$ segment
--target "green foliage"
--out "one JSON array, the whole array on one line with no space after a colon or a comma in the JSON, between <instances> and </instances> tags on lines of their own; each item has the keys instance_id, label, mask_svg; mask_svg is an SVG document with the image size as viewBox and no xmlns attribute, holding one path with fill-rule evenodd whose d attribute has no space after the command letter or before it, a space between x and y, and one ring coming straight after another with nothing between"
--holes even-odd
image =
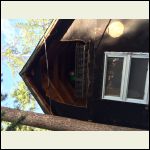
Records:
<instances>
[{"instance_id":1,"label":"green foliage","mask_svg":"<svg viewBox=\"0 0 150 150\"><path fill-rule=\"evenodd\" d=\"M51 20L45 19L30 19L28 20L26 21L28 22L20 23L16 24L16 28L18 28L21 32L20 36L19 34L19 39L21 39L20 44L22 45L23 49L21 53L22 54L30 54L32 52L39 41L40 39L43 35L46 30L49 26L51 22Z\"/></svg>"},{"instance_id":2,"label":"green foliage","mask_svg":"<svg viewBox=\"0 0 150 150\"><path fill-rule=\"evenodd\" d=\"M9 40L6 49L4 49L2 53L2 57L7 61L7 63L11 69L13 75L17 74L24 65L27 60L31 54L42 36L50 24L52 20L46 19L29 19L24 22L18 23L15 26L16 30L18 30L20 34L17 34L12 43L9 43ZM15 89L11 94L11 96L15 99L14 104L15 108L23 110L35 111L36 109L36 105L35 100L27 88L23 81L20 81ZM7 122L2 123L5 128L8 126L7 130L28 131L35 131L44 130L42 129L21 125L19 124L19 120L17 121L11 125ZM6 98L5 96L1 94L1 100L5 99ZM2 124L1 126L1 131L2 129Z\"/></svg>"},{"instance_id":3,"label":"green foliage","mask_svg":"<svg viewBox=\"0 0 150 150\"><path fill-rule=\"evenodd\" d=\"M27 110L34 111L36 107L35 105L35 101L29 90L27 88L24 82L22 81L18 83L18 87L15 89L11 95L14 99L15 97L15 103L18 107L18 109L25 110Z\"/></svg>"},{"instance_id":4,"label":"green foliage","mask_svg":"<svg viewBox=\"0 0 150 150\"><path fill-rule=\"evenodd\" d=\"M2 119L1 122L1 131L5 130L4 129L3 125L2 124ZM5 115L5 112L1 112L1 119L2 117L3 116Z\"/></svg>"},{"instance_id":5,"label":"green foliage","mask_svg":"<svg viewBox=\"0 0 150 150\"><path fill-rule=\"evenodd\" d=\"M21 34L17 34L15 38L13 43L9 43L9 40L6 48L3 53L2 51L2 56L6 59L8 64L10 67L12 71L12 72L14 76L16 72L17 74L19 69L20 70L23 66L28 57L30 56L32 51L33 51L40 39L43 35L46 30L50 24L52 20L46 19L29 19L25 22L17 23L15 27L19 32Z\"/></svg>"},{"instance_id":6,"label":"green foliage","mask_svg":"<svg viewBox=\"0 0 150 150\"><path fill-rule=\"evenodd\" d=\"M6 131L6 128L10 126L12 124L10 122L2 121L1 122L1 131Z\"/></svg>"},{"instance_id":7,"label":"green foliage","mask_svg":"<svg viewBox=\"0 0 150 150\"><path fill-rule=\"evenodd\" d=\"M18 56L15 54L13 52L9 47L8 49L6 49L5 53L2 53L2 55L8 59L7 63L10 68L11 68L13 76L14 75L16 74L14 73L17 73L19 69L23 67L24 63L23 59L20 54L20 57L18 54Z\"/></svg>"},{"instance_id":8,"label":"green foliage","mask_svg":"<svg viewBox=\"0 0 150 150\"><path fill-rule=\"evenodd\" d=\"M14 128L12 129L11 130L12 126L11 128L12 124L12 123L4 121L2 121L1 124L1 131L48 131L48 130L40 128L33 127L25 125L22 125L18 123L14 125L13 124Z\"/></svg>"},{"instance_id":9,"label":"green foliage","mask_svg":"<svg viewBox=\"0 0 150 150\"><path fill-rule=\"evenodd\" d=\"M23 81L22 81L18 83L18 87L13 91L12 96L12 97L16 99L15 101L16 107L17 108L23 110L35 111L36 107L34 98L33 97L27 88ZM24 116L20 117L17 121L16 119L15 121L11 123L4 121L1 122L1 131L45 131L45 129L42 129L29 126L23 125L21 125L21 122L26 118ZM3 114L4 116L5 114L4 112L1 112L1 118Z\"/></svg>"},{"instance_id":10,"label":"green foliage","mask_svg":"<svg viewBox=\"0 0 150 150\"><path fill-rule=\"evenodd\" d=\"M21 116L20 118L11 123L11 125L9 125L6 129L6 131L15 131L18 124L19 125L25 118L25 116Z\"/></svg>"},{"instance_id":11,"label":"green foliage","mask_svg":"<svg viewBox=\"0 0 150 150\"><path fill-rule=\"evenodd\" d=\"M48 131L48 130L34 127L23 125L19 125L16 127L16 131Z\"/></svg>"}]
</instances>

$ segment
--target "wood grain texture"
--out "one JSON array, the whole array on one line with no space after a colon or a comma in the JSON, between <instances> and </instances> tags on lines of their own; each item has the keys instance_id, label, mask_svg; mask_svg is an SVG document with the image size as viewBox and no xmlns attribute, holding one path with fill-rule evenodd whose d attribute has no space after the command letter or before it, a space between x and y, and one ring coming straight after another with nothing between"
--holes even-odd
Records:
<instances>
[{"instance_id":1,"label":"wood grain texture","mask_svg":"<svg viewBox=\"0 0 150 150\"><path fill-rule=\"evenodd\" d=\"M20 118L21 116L25 116L25 118L22 122L22 124L40 128L52 130L57 131L136 131L139 129L128 128L116 126L107 125L94 123L90 122L82 121L79 120L62 117L49 115L42 114L30 112L23 111L15 109L13 109L5 107L1 107L1 112L4 112L4 115L2 116L2 120L11 122L15 120Z\"/></svg>"}]
</instances>

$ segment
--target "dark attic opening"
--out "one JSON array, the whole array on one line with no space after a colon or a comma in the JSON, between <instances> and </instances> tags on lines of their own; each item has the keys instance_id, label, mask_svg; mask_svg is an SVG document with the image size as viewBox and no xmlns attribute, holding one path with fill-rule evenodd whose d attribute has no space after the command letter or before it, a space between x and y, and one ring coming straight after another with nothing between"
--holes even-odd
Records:
<instances>
[{"instance_id":1,"label":"dark attic opening","mask_svg":"<svg viewBox=\"0 0 150 150\"><path fill-rule=\"evenodd\" d=\"M33 75L32 79L33 78L35 83L39 90L39 93L42 93L42 95L47 102L48 103L50 103L50 100L54 100L60 103L80 107L87 107L87 101L89 92L89 88L90 82L87 82L90 80L89 73L88 73L90 68L89 61L90 63L91 42L84 43L86 42L79 40L75 40L73 41L61 41L55 45L54 44L52 48L47 47L43 47L43 52L39 57L34 63L35 67L32 67L31 75ZM47 54L44 52L44 48L48 48L46 50ZM48 61L48 65L47 67L47 63Z\"/></svg>"}]
</instances>

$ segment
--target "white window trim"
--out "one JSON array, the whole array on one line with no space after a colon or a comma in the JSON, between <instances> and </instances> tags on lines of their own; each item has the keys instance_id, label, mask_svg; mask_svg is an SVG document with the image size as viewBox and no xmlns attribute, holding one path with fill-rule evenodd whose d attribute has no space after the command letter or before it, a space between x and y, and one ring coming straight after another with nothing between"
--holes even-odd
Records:
<instances>
[{"instance_id":1,"label":"white window trim","mask_svg":"<svg viewBox=\"0 0 150 150\"><path fill-rule=\"evenodd\" d=\"M110 57L119 57L120 59L120 57L124 58L124 55L121 53L116 53L116 54L113 52L108 53L110 52L106 52L104 66L104 73L103 78L104 76L103 83L103 88L102 95L103 99L113 100L120 101L124 101L122 100L123 90L123 80L121 81L121 85L120 96L106 96L104 95L105 91L106 80L107 66L107 58ZM124 65L126 65L124 60L123 65L123 69L124 67ZM124 73L124 68L123 71Z\"/></svg>"},{"instance_id":2,"label":"white window trim","mask_svg":"<svg viewBox=\"0 0 150 150\"><path fill-rule=\"evenodd\" d=\"M142 104L149 104L149 62L148 64L148 68L146 78L144 95L144 99L137 99L127 98L128 88L129 83L129 79L131 63L131 59L134 58L149 58L149 54L148 53L126 52L105 52L104 68L103 77L103 82L102 95L102 99L112 100L126 102ZM107 58L109 57L123 57L124 59L122 73L121 87L120 92L120 96L111 96L105 95L106 75L107 71Z\"/></svg>"}]
</instances>

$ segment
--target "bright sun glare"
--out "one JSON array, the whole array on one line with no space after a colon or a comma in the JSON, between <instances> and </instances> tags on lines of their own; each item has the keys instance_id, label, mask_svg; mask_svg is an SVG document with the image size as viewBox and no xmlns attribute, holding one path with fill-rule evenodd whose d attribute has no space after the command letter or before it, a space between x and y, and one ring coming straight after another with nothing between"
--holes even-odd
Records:
<instances>
[{"instance_id":1,"label":"bright sun glare","mask_svg":"<svg viewBox=\"0 0 150 150\"><path fill-rule=\"evenodd\" d=\"M124 26L120 21L116 21L116 22L111 23L108 28L107 32L111 37L116 38L122 35L124 31Z\"/></svg>"}]
</instances>

